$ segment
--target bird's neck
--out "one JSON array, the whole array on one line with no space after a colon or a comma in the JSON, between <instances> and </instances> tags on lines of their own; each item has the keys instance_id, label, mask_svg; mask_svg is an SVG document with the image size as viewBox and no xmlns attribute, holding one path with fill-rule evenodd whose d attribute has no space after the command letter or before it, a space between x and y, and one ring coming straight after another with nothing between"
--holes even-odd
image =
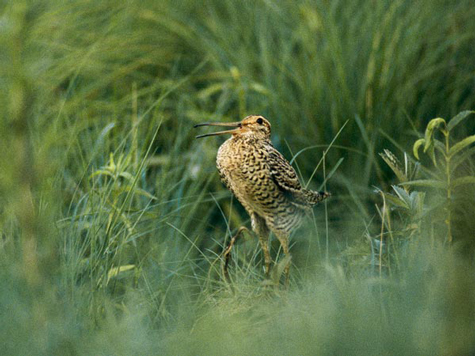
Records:
<instances>
[{"instance_id":1,"label":"bird's neck","mask_svg":"<svg viewBox=\"0 0 475 356\"><path fill-rule=\"evenodd\" d=\"M254 136L250 136L242 135L240 136L233 136L230 140L235 144L257 145L272 145L270 139L266 138L265 139L261 138L257 138Z\"/></svg>"}]
</instances>

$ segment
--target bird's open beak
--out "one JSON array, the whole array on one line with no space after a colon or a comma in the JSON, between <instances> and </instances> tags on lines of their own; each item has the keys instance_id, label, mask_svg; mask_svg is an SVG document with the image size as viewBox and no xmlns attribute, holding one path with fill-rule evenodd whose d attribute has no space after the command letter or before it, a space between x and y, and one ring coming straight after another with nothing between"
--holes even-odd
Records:
<instances>
[{"instance_id":1,"label":"bird's open beak","mask_svg":"<svg viewBox=\"0 0 475 356\"><path fill-rule=\"evenodd\" d=\"M227 134L231 134L238 133L241 129L241 122L221 123L217 122L215 123L212 122L208 123L203 123L195 125L194 128L195 128L203 126L213 126L232 127L236 127L235 129L220 131L212 133L199 135L195 138L200 138L219 135Z\"/></svg>"}]
</instances>

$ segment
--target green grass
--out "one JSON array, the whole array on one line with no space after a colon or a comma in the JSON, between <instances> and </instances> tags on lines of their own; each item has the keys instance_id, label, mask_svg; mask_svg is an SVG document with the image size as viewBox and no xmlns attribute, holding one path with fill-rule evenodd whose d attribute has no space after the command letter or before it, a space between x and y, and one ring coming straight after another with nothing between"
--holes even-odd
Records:
<instances>
[{"instance_id":1,"label":"green grass","mask_svg":"<svg viewBox=\"0 0 475 356\"><path fill-rule=\"evenodd\" d=\"M449 134L448 148L466 142L464 149L458 152L456 169L436 142L434 158L427 142L446 141L442 130L426 133L418 161L411 152L432 118L443 117L448 124L457 113L475 108L474 78L475 72L475 11L470 0L328 1L148 1L13 1L0 4L0 337L2 355L270 354L341 355L466 355L475 351L475 280L473 276L475 221L473 142L463 140L475 133L475 115L468 116ZM223 277L221 253L238 226L250 225L248 216L219 182L214 162L220 139L194 140L193 124L203 121L234 121L254 112L265 115L272 123L274 144L292 162L309 188L320 190L323 180L333 195L292 237L292 273L290 290L265 282L258 242L250 236L238 241L232 255L229 283ZM280 260L279 243L272 241L273 257ZM450 186L463 176L467 185ZM428 184L409 184L416 179Z\"/></svg>"}]
</instances>

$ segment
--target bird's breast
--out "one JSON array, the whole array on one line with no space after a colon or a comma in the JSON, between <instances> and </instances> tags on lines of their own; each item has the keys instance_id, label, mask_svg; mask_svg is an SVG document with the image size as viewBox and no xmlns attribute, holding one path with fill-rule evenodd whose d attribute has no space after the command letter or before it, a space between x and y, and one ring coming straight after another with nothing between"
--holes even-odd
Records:
<instances>
[{"instance_id":1,"label":"bird's breast","mask_svg":"<svg viewBox=\"0 0 475 356\"><path fill-rule=\"evenodd\" d=\"M224 142L219 148L217 156L217 165L219 170L225 174L230 176L231 179L238 179L241 175L243 179L252 180L260 177L264 178L268 170L266 160L266 156L264 148L256 144L231 138Z\"/></svg>"},{"instance_id":2,"label":"bird's breast","mask_svg":"<svg viewBox=\"0 0 475 356\"><path fill-rule=\"evenodd\" d=\"M276 203L281 199L281 193L273 181L267 160L266 146L248 142L234 141L232 139L227 141L220 147L217 157L217 166L224 183L229 187L242 203L246 203L253 206L255 210L259 210L267 204Z\"/></svg>"}]
</instances>

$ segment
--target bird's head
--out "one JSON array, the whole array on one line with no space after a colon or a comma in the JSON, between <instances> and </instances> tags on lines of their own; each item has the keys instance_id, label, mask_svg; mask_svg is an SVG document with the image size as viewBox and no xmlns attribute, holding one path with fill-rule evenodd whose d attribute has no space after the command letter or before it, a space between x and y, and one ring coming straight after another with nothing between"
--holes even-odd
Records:
<instances>
[{"instance_id":1,"label":"bird's head","mask_svg":"<svg viewBox=\"0 0 475 356\"><path fill-rule=\"evenodd\" d=\"M271 126L269 122L262 116L252 115L248 116L239 122L223 123L211 123L213 122L198 124L193 127L208 126L214 126L235 127L233 129L206 134L195 136L198 138L227 134L231 134L235 137L252 138L260 140L265 139L269 139L271 131Z\"/></svg>"}]
</instances>

